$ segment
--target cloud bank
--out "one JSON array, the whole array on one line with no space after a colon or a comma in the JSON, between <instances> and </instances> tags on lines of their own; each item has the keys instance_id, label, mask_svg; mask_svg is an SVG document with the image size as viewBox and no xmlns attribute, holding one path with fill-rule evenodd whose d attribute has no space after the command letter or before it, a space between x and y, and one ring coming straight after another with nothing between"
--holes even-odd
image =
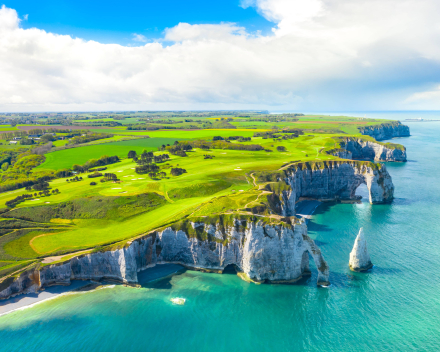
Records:
<instances>
[{"instance_id":1,"label":"cloud bank","mask_svg":"<svg viewBox=\"0 0 440 352\"><path fill-rule=\"evenodd\" d=\"M225 109L236 108L315 111L324 110L427 109L440 109L438 88L440 84L440 26L437 19L440 8L440 2L432 0L242 0L241 7L254 6L259 13L274 24L271 35L250 33L244 28L232 23L197 25L182 23L166 30L160 40L149 42L141 34L133 34L133 40L138 46L125 46L99 43L46 32L37 28L22 29L17 11L3 6L0 11L0 111L42 111L158 109Z\"/></svg>"}]
</instances>

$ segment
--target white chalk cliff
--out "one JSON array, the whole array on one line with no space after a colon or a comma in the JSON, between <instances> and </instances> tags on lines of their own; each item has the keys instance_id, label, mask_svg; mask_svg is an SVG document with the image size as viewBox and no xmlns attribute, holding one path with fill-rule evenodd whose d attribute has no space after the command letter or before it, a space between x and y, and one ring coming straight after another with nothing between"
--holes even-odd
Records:
<instances>
[{"instance_id":1,"label":"white chalk cliff","mask_svg":"<svg viewBox=\"0 0 440 352\"><path fill-rule=\"evenodd\" d=\"M349 266L352 271L358 271L356 272L365 271L370 269L374 266L371 262L367 247L367 243L365 239L364 234L363 228L361 228L357 236L355 241L354 246L350 254Z\"/></svg>"},{"instance_id":2,"label":"white chalk cliff","mask_svg":"<svg viewBox=\"0 0 440 352\"><path fill-rule=\"evenodd\" d=\"M310 274L309 263L309 254L313 259L318 272L317 285L328 285L329 268L319 249L307 234L307 226L303 220L297 220L292 224L283 223L271 224L252 216L244 216L229 218L221 216L216 219L201 218L193 221L187 220L137 239L118 249L92 253L73 258L64 263L37 268L25 272L18 278L10 282L9 286L0 291L0 299L4 299L18 294L35 291L42 287L61 284L68 285L71 280L110 279L129 284L136 284L138 280L137 273L141 270L163 263L177 263L191 269L204 269L210 271L221 272L229 265L233 265L250 280L258 282L281 283L292 283Z\"/></svg>"}]
</instances>

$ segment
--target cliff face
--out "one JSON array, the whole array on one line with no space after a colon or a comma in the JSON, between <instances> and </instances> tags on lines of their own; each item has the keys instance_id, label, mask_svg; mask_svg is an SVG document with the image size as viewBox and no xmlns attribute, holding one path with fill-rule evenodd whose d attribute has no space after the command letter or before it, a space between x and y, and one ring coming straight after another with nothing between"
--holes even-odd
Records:
<instances>
[{"instance_id":1,"label":"cliff face","mask_svg":"<svg viewBox=\"0 0 440 352\"><path fill-rule=\"evenodd\" d=\"M328 285L329 268L319 249L308 236L306 224L301 220L292 225L281 223L274 225L250 217L223 221L223 217L216 223L203 222L199 220L194 222L185 221L131 242L123 248L111 251L97 252L74 258L64 264L47 266L23 276L29 282L25 286L22 279L16 280L7 288L0 292L0 298L7 298L15 294L27 292L31 287L34 291L44 286L60 284L70 284L70 280L77 279L88 280L113 279L121 282L133 284L138 282L137 275L139 271L160 263L178 263L190 268L212 270L220 272L232 264L252 280L279 283L288 283L293 282L310 273L309 266L309 253L314 260L318 271L318 285ZM29 281L29 275L34 279Z\"/></svg>"},{"instance_id":2,"label":"cliff face","mask_svg":"<svg viewBox=\"0 0 440 352\"><path fill-rule=\"evenodd\" d=\"M396 148L388 147L382 144L360 139L347 139L344 146L344 149L351 154L351 159L367 160L382 161L394 161L405 162L407 161L406 148L402 146L401 148Z\"/></svg>"},{"instance_id":3,"label":"cliff face","mask_svg":"<svg viewBox=\"0 0 440 352\"><path fill-rule=\"evenodd\" d=\"M371 204L390 202L393 198L394 188L391 177L387 171L385 165L367 163L363 163L352 161L332 161L328 162L296 164L286 171L286 177L285 182L289 184L291 189L290 191L283 192L282 199L282 216L291 216L295 214L294 204L298 201L300 197L316 199L317 200L352 200L356 199L355 193L357 188L362 184L366 184L369 191L369 200Z\"/></svg>"},{"instance_id":4,"label":"cliff face","mask_svg":"<svg viewBox=\"0 0 440 352\"><path fill-rule=\"evenodd\" d=\"M16 278L9 278L4 281L0 284L0 299L6 299L15 296L19 294L29 293L33 293L37 291L41 288L40 276L38 270L34 269L29 269L20 274L20 276Z\"/></svg>"},{"instance_id":5,"label":"cliff face","mask_svg":"<svg viewBox=\"0 0 440 352\"><path fill-rule=\"evenodd\" d=\"M379 141L382 140L389 139L397 137L403 137L410 136L410 130L408 126L402 125L400 121L388 123L378 125L359 128L360 132L364 135L368 135L374 138Z\"/></svg>"}]
</instances>

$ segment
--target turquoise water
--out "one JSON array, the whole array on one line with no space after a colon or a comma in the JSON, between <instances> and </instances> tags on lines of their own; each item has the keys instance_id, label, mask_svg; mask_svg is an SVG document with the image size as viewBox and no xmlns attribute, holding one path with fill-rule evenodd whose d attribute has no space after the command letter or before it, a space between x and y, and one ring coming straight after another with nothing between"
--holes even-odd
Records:
<instances>
[{"instance_id":1,"label":"turquoise water","mask_svg":"<svg viewBox=\"0 0 440 352\"><path fill-rule=\"evenodd\" d=\"M295 351L439 351L440 337L440 182L440 123L410 123L412 137L395 140L407 146L409 162L404 164L386 164L396 186L395 201L389 205L349 204L321 205L309 225L309 232L319 245L331 269L330 279L332 285L329 289L315 287L316 273L308 280L292 286L247 284L233 275L206 274L189 271L138 289L117 286L87 293L67 295L35 306L0 317L0 351ZM348 271L348 257L359 227L364 227L372 260L376 267L365 275ZM427 113L389 114L374 114L382 118L436 117L440 115ZM183 297L188 300L184 306L173 305L169 300L175 297Z\"/></svg>"}]
</instances>

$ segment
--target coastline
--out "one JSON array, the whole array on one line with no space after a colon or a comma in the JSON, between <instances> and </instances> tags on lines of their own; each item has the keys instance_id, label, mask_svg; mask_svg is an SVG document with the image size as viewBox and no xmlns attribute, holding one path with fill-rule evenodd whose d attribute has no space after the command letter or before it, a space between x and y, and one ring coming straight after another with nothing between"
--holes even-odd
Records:
<instances>
[{"instance_id":1,"label":"coastline","mask_svg":"<svg viewBox=\"0 0 440 352\"><path fill-rule=\"evenodd\" d=\"M10 313L14 311L24 309L35 305L44 301L50 300L60 296L67 293L77 291L91 284L91 281L84 281L74 280L71 285L67 286L63 286L59 285L48 287L41 291L34 293L24 294L4 300L0 300L0 316Z\"/></svg>"},{"instance_id":2,"label":"coastline","mask_svg":"<svg viewBox=\"0 0 440 352\"><path fill-rule=\"evenodd\" d=\"M108 285L115 285L115 282L107 282L104 280L100 283L89 280L84 281L78 280L73 280L69 286L56 285L48 287L41 291L34 293L23 294L4 300L0 300L0 317L18 310L29 308L35 305L61 296L68 293L91 291L98 287ZM149 268L138 273L139 277L139 284L145 284L167 277L185 269L183 266L176 264L159 264L154 267Z\"/></svg>"},{"instance_id":3,"label":"coastline","mask_svg":"<svg viewBox=\"0 0 440 352\"><path fill-rule=\"evenodd\" d=\"M299 201L296 205L296 216L300 218L304 218L307 224L311 217L316 210L322 203L322 202L314 200L301 200L303 201Z\"/></svg>"}]
</instances>

